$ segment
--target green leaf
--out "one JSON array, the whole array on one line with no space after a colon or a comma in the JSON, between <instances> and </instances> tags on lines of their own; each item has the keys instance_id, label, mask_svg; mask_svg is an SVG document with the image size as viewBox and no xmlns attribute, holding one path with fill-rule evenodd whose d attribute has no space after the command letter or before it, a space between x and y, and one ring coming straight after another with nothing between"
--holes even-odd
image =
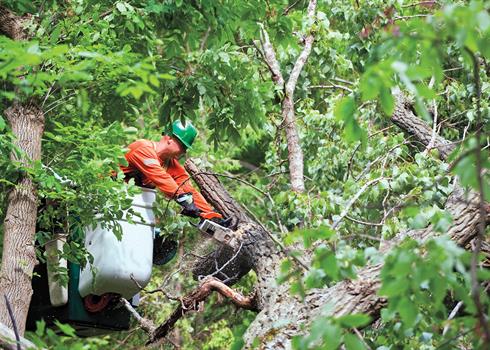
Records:
<instances>
[{"instance_id":1,"label":"green leaf","mask_svg":"<svg viewBox=\"0 0 490 350\"><path fill-rule=\"evenodd\" d=\"M348 121L352 120L354 118L354 114L356 109L355 101L354 101L353 97L347 96L340 100L337 104L334 110L334 114L337 119L337 120Z\"/></svg>"},{"instance_id":2,"label":"green leaf","mask_svg":"<svg viewBox=\"0 0 490 350\"><path fill-rule=\"evenodd\" d=\"M393 115L394 107L394 98L389 88L383 87L380 91L380 95L381 105L384 112L389 116Z\"/></svg>"},{"instance_id":3,"label":"green leaf","mask_svg":"<svg viewBox=\"0 0 490 350\"><path fill-rule=\"evenodd\" d=\"M478 188L478 181L476 165L476 158L473 151L471 154L465 156L459 160L457 164L453 169L453 173L459 176L462 186L469 186L475 189Z\"/></svg>"},{"instance_id":4,"label":"green leaf","mask_svg":"<svg viewBox=\"0 0 490 350\"><path fill-rule=\"evenodd\" d=\"M63 324L61 323L57 320L54 321L54 322L57 327L66 335L70 337L74 337L76 336L74 328L67 324Z\"/></svg>"},{"instance_id":5,"label":"green leaf","mask_svg":"<svg viewBox=\"0 0 490 350\"><path fill-rule=\"evenodd\" d=\"M125 4L121 2L117 2L116 4L116 8L118 9L121 14L125 14L127 11Z\"/></svg>"},{"instance_id":6,"label":"green leaf","mask_svg":"<svg viewBox=\"0 0 490 350\"><path fill-rule=\"evenodd\" d=\"M345 334L344 337L344 342L346 349L347 350L365 350L366 348L363 343L362 343L358 337L352 334Z\"/></svg>"},{"instance_id":7,"label":"green leaf","mask_svg":"<svg viewBox=\"0 0 490 350\"><path fill-rule=\"evenodd\" d=\"M362 101L366 101L374 99L379 95L380 89L382 85L382 82L378 75L375 74L371 71L367 71L362 77L360 83L360 88L362 96Z\"/></svg>"},{"instance_id":8,"label":"green leaf","mask_svg":"<svg viewBox=\"0 0 490 350\"><path fill-rule=\"evenodd\" d=\"M3 131L4 130L6 125L5 121L1 115L0 118L0 131Z\"/></svg>"},{"instance_id":9,"label":"green leaf","mask_svg":"<svg viewBox=\"0 0 490 350\"><path fill-rule=\"evenodd\" d=\"M403 297L400 301L397 306L397 310L404 324L407 328L411 328L415 323L416 318L418 313L416 305L407 297Z\"/></svg>"},{"instance_id":10,"label":"green leaf","mask_svg":"<svg viewBox=\"0 0 490 350\"><path fill-rule=\"evenodd\" d=\"M324 349L329 350L334 350L338 349L339 345L341 344L342 338L342 332L341 328L337 325L329 323L325 325L323 338L324 338L325 345Z\"/></svg>"},{"instance_id":11,"label":"green leaf","mask_svg":"<svg viewBox=\"0 0 490 350\"><path fill-rule=\"evenodd\" d=\"M371 321L371 317L369 315L363 314L349 314L351 315L346 315L338 318L336 319L343 327L347 327L356 328L368 325Z\"/></svg>"}]
</instances>

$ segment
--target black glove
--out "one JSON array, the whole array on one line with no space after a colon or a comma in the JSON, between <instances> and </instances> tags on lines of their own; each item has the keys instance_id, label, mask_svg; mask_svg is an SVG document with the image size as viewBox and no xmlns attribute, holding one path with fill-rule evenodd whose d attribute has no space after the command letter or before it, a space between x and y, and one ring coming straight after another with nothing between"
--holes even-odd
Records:
<instances>
[{"instance_id":1,"label":"black glove","mask_svg":"<svg viewBox=\"0 0 490 350\"><path fill-rule=\"evenodd\" d=\"M232 221L232 218L222 218L214 217L209 220L223 227L227 228L231 225Z\"/></svg>"},{"instance_id":2,"label":"black glove","mask_svg":"<svg viewBox=\"0 0 490 350\"><path fill-rule=\"evenodd\" d=\"M177 196L176 199L177 203L183 207L184 208L181 212L182 215L185 215L191 217L196 218L200 217L201 210L195 205L192 195L192 193L188 192L189 193L184 193Z\"/></svg>"}]
</instances>

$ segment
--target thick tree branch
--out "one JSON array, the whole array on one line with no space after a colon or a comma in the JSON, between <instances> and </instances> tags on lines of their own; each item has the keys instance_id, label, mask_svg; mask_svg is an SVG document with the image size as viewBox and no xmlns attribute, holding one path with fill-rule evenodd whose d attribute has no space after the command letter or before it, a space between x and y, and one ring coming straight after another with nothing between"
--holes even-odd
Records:
<instances>
[{"instance_id":1,"label":"thick tree branch","mask_svg":"<svg viewBox=\"0 0 490 350\"><path fill-rule=\"evenodd\" d=\"M123 305L130 313L136 320L140 325L143 330L149 334L153 334L156 328L152 321L141 316L132 306L129 302L129 301L121 297L120 301Z\"/></svg>"},{"instance_id":2,"label":"thick tree branch","mask_svg":"<svg viewBox=\"0 0 490 350\"><path fill-rule=\"evenodd\" d=\"M315 19L315 13L317 1L315 0L310 0L308 5L307 12L307 19L310 23L310 27L308 28L308 32L309 32L304 40L304 45L303 49L301 53L297 59L289 77L288 81L286 85L286 94L293 94L296 87L297 81L302 70L311 52L312 47L314 40L314 36L312 32L312 25Z\"/></svg>"},{"instance_id":3,"label":"thick tree branch","mask_svg":"<svg viewBox=\"0 0 490 350\"><path fill-rule=\"evenodd\" d=\"M435 134L433 135L432 130L428 125L414 114L412 110L412 102L402 93L395 94L396 102L395 109L391 119L393 122L403 130L414 137L418 141L423 143L425 147L431 145L431 147L439 150L441 159L446 159L456 146L455 144L448 141L439 135Z\"/></svg>"}]
</instances>

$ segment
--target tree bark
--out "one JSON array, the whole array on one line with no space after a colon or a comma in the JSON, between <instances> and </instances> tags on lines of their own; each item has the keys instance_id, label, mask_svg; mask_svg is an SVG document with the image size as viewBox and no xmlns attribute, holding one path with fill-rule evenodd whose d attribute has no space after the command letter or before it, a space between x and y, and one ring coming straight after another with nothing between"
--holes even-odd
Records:
<instances>
[{"instance_id":1,"label":"tree bark","mask_svg":"<svg viewBox=\"0 0 490 350\"><path fill-rule=\"evenodd\" d=\"M13 308L13 313L20 335L24 333L27 314L32 293L31 281L34 266L37 262L35 252L34 243L37 215L37 198L35 185L30 177L22 168L29 168L32 162L41 159L41 140L44 129L44 115L35 102L22 102L15 101L12 106L6 109L4 113L16 138L15 142L22 154L12 153L10 159L20 165L20 177L8 198L8 205L4 225L3 253L0 274L0 323L13 327L2 296L7 296ZM22 26L22 18L16 16L10 11L0 5L0 31L15 40L22 40L27 38Z\"/></svg>"},{"instance_id":2,"label":"tree bark","mask_svg":"<svg viewBox=\"0 0 490 350\"><path fill-rule=\"evenodd\" d=\"M37 199L35 186L29 175L23 173L16 185L9 195L7 211L4 223L4 234L2 263L0 273L0 296L6 295L12 304L15 319L18 325L20 334L24 333L27 314L32 293L31 282L32 274L36 261L34 242L37 214ZM23 105L15 102L14 105L6 110L5 114L17 139L16 144L25 154L19 159L15 153L11 155L12 162L20 162L20 166L29 167L31 160L39 160L41 155L41 138L44 128L44 114L34 105ZM0 307L0 322L12 327L5 304L1 302Z\"/></svg>"},{"instance_id":3,"label":"tree bark","mask_svg":"<svg viewBox=\"0 0 490 350\"><path fill-rule=\"evenodd\" d=\"M432 137L432 131L430 127L413 113L411 101L402 93L395 94L396 102L394 112L391 119L394 123L407 133L426 146L428 146ZM432 147L439 150L441 159L445 160L454 149L455 149L456 145L447 141L442 137L436 134Z\"/></svg>"},{"instance_id":4,"label":"tree bark","mask_svg":"<svg viewBox=\"0 0 490 350\"><path fill-rule=\"evenodd\" d=\"M250 260L250 265L257 274L258 280L256 288L259 313L244 335L245 349L251 349L256 339L260 341L261 349L291 349L291 341L294 336L303 334L314 319L320 315L340 316L360 312L371 315L374 321L379 318L379 312L386 303L385 299L376 294L381 284L380 275L383 265L379 264L366 266L358 271L358 278L354 280L345 280L330 287L310 290L304 301L290 295L288 282L278 286L276 281L280 273L280 263L286 256L267 236L266 232L259 226L251 221L247 216L247 224L238 223L238 228L248 225L242 237L254 243L247 246L247 256ZM460 246L470 249L472 241L477 237L478 214L478 193L466 192L457 184L446 202L445 208L453 217L453 224L446 234ZM431 141L431 129L414 115L410 107L404 99L398 99L393 121L414 138L426 146ZM407 237L423 242L438 235L430 226L424 229L401 232L392 240L380 247L380 253L386 253ZM225 202L219 199L225 191L216 178L200 177L196 176L199 187L211 182L212 199L205 192L205 196L214 205L225 212L231 214L240 210L233 203L233 209L227 212ZM433 146L441 151L441 158L446 158L452 145L442 138L438 137L433 141ZM490 255L489 244L484 244L483 252L489 259ZM326 305L332 306L328 314L322 313ZM487 211L487 222L490 222L490 211ZM225 198L230 198L227 193Z\"/></svg>"}]
</instances>

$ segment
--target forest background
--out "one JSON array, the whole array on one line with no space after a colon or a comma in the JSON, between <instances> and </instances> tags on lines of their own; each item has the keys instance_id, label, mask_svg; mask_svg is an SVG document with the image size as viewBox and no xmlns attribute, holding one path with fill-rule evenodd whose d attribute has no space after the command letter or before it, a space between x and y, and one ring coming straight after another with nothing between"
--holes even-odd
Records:
<instances>
[{"instance_id":1,"label":"forest background","mask_svg":"<svg viewBox=\"0 0 490 350\"><path fill-rule=\"evenodd\" d=\"M201 170L217 173L226 190L289 252L281 263L278 284L287 284L289 296L304 303L309 293L355 279L364 267L384 262L380 277L380 288L374 291L383 301L379 312L337 317L322 313L289 338L288 346L297 349L335 349L342 345L349 349L482 349L490 344L488 285L488 233L490 190L489 132L490 4L482 1L287 1L137 0L133 1L47 0L5 0L0 5L0 78L2 82L0 111L0 236L3 242L1 295L5 293L9 258L24 272L24 290L11 300L14 307L24 310L35 259L45 259L38 248L50 238L52 223L64 216L71 230L94 222L94 207L110 222L129 206L126 186L107 177L123 161L124 147L139 137L156 140L173 119L190 118L201 132L191 155ZM186 315L166 338L161 348L216 349L259 347L277 337L291 320L278 318L268 324L268 333L252 335L256 312L240 310L215 294L206 301L204 311ZM178 257L163 268L155 268L149 290L163 285L164 293L144 293L139 313L159 325L167 318L177 304L167 297L185 294L197 286L188 267L191 254L200 251L203 237L161 197L157 208L163 233L180 240ZM61 337L39 324L38 332L24 335L41 346L62 349L140 348L148 338L137 322L129 332L78 340L66 326ZM20 198L30 203L27 219L46 229L35 232L37 246L16 255L3 248L17 237L8 232L8 206ZM460 190L466 193L459 202L475 206L474 236L461 244L450 233L462 212L447 210L448 196ZM402 109L415 115L428 133L425 139L394 117ZM66 246L63 253L70 261L84 262L87 257L81 246L75 242ZM251 271L234 286L246 294L252 293L258 277ZM400 239L400 233L426 229L437 234L426 240ZM36 216L37 203L40 199L62 203ZM63 184L55 173L76 182L76 189ZM34 151L22 148L37 139L30 132L40 136ZM393 239L398 242L388 253L382 248ZM23 236L26 248L35 236ZM297 262L308 261L306 270Z\"/></svg>"}]
</instances>

